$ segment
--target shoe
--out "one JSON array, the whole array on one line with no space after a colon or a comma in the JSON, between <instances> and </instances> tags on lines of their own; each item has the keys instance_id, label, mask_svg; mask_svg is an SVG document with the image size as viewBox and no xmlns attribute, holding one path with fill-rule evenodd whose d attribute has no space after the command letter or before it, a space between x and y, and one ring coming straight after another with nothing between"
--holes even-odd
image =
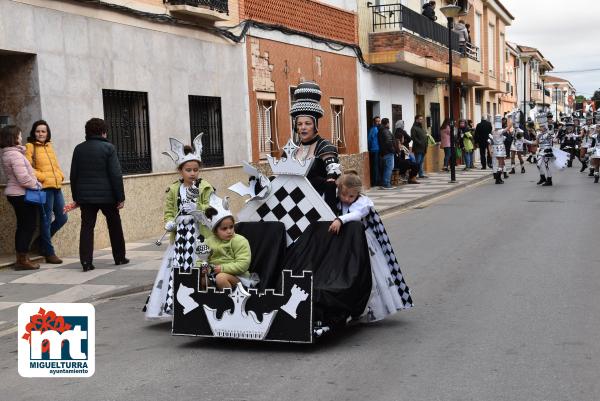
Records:
<instances>
[{"instance_id":1,"label":"shoe","mask_svg":"<svg viewBox=\"0 0 600 401\"><path fill-rule=\"evenodd\" d=\"M599 181L600 176L599 175L595 175L594 178L594 183L598 183Z\"/></svg>"},{"instance_id":2,"label":"shoe","mask_svg":"<svg viewBox=\"0 0 600 401\"><path fill-rule=\"evenodd\" d=\"M409 178L408 184L419 184L421 183L417 181L415 177L414 177L410 179Z\"/></svg>"},{"instance_id":3,"label":"shoe","mask_svg":"<svg viewBox=\"0 0 600 401\"><path fill-rule=\"evenodd\" d=\"M481 170L486 170L486 167L481 167Z\"/></svg>"},{"instance_id":4,"label":"shoe","mask_svg":"<svg viewBox=\"0 0 600 401\"><path fill-rule=\"evenodd\" d=\"M46 256L45 259L46 263L55 264L62 264L63 262L63 260L59 258L55 255L49 255L51 256Z\"/></svg>"},{"instance_id":5,"label":"shoe","mask_svg":"<svg viewBox=\"0 0 600 401\"><path fill-rule=\"evenodd\" d=\"M388 187L383 187L380 189L385 190L393 190L397 188L397 187L390 186ZM124 259L127 261L121 264L124 264L129 262L129 260L128 259ZM117 265L122 263L116 263Z\"/></svg>"},{"instance_id":6,"label":"shoe","mask_svg":"<svg viewBox=\"0 0 600 401\"><path fill-rule=\"evenodd\" d=\"M525 173L525 169L524 166L521 166L521 174L524 174Z\"/></svg>"},{"instance_id":7,"label":"shoe","mask_svg":"<svg viewBox=\"0 0 600 401\"><path fill-rule=\"evenodd\" d=\"M596 169L592 168L591 168L589 173L588 176L590 177L594 176L594 170Z\"/></svg>"},{"instance_id":8,"label":"shoe","mask_svg":"<svg viewBox=\"0 0 600 401\"><path fill-rule=\"evenodd\" d=\"M499 172L495 172L493 175L495 179L495 184L502 184L504 183L501 178L501 173Z\"/></svg>"},{"instance_id":9,"label":"shoe","mask_svg":"<svg viewBox=\"0 0 600 401\"><path fill-rule=\"evenodd\" d=\"M568 160L567 165L567 167L570 167L568 168L572 167L572 160Z\"/></svg>"},{"instance_id":10,"label":"shoe","mask_svg":"<svg viewBox=\"0 0 600 401\"><path fill-rule=\"evenodd\" d=\"M582 163L582 168L581 166L580 172L584 172L587 167L587 163Z\"/></svg>"},{"instance_id":11,"label":"shoe","mask_svg":"<svg viewBox=\"0 0 600 401\"><path fill-rule=\"evenodd\" d=\"M538 185L542 184L546 182L546 178L545 175L540 175L540 180L535 184Z\"/></svg>"},{"instance_id":12,"label":"shoe","mask_svg":"<svg viewBox=\"0 0 600 401\"><path fill-rule=\"evenodd\" d=\"M129 263L131 261L128 258L124 257L122 259L115 261L115 265L124 265ZM395 188L394 186L393 188Z\"/></svg>"},{"instance_id":13,"label":"shoe","mask_svg":"<svg viewBox=\"0 0 600 401\"><path fill-rule=\"evenodd\" d=\"M430 178L428 176L424 175L417 177L423 179Z\"/></svg>"},{"instance_id":14,"label":"shoe","mask_svg":"<svg viewBox=\"0 0 600 401\"><path fill-rule=\"evenodd\" d=\"M16 257L15 270L36 270L40 268L39 264L34 262L29 259L26 253L17 253Z\"/></svg>"},{"instance_id":15,"label":"shoe","mask_svg":"<svg viewBox=\"0 0 600 401\"><path fill-rule=\"evenodd\" d=\"M82 268L84 272L90 271L95 269L95 266L91 263L93 262L82 262Z\"/></svg>"},{"instance_id":16,"label":"shoe","mask_svg":"<svg viewBox=\"0 0 600 401\"><path fill-rule=\"evenodd\" d=\"M449 171L449 168L447 167L445 167L441 170L447 172Z\"/></svg>"},{"instance_id":17,"label":"shoe","mask_svg":"<svg viewBox=\"0 0 600 401\"><path fill-rule=\"evenodd\" d=\"M550 186L554 185L552 183L552 177L548 177L547 179L546 177L546 181L541 185L544 186Z\"/></svg>"},{"instance_id":18,"label":"shoe","mask_svg":"<svg viewBox=\"0 0 600 401\"><path fill-rule=\"evenodd\" d=\"M508 174L505 172L504 171L503 175L505 179L509 178Z\"/></svg>"},{"instance_id":19,"label":"shoe","mask_svg":"<svg viewBox=\"0 0 600 401\"><path fill-rule=\"evenodd\" d=\"M510 174L515 174L515 169L516 168L512 167L509 173Z\"/></svg>"}]
</instances>

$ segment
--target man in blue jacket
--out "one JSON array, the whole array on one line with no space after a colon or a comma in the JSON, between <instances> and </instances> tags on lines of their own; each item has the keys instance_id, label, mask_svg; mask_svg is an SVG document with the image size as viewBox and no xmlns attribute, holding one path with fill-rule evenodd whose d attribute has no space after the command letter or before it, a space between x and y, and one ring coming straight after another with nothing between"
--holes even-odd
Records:
<instances>
[{"instance_id":1,"label":"man in blue jacket","mask_svg":"<svg viewBox=\"0 0 600 401\"><path fill-rule=\"evenodd\" d=\"M114 147L107 139L107 128L105 122L98 118L92 118L85 125L86 140L75 147L73 154L70 175L72 194L73 199L81 209L81 224L79 253L83 271L93 270L94 230L98 211L102 211L106 218L112 250L113 257L116 265L127 264L125 243L119 211L124 206L125 196L121 166Z\"/></svg>"},{"instance_id":2,"label":"man in blue jacket","mask_svg":"<svg viewBox=\"0 0 600 401\"><path fill-rule=\"evenodd\" d=\"M381 120L379 116L373 117L373 124L368 133L368 148L370 160L371 186L377 186L381 185L380 172L380 150L378 136Z\"/></svg>"}]
</instances>

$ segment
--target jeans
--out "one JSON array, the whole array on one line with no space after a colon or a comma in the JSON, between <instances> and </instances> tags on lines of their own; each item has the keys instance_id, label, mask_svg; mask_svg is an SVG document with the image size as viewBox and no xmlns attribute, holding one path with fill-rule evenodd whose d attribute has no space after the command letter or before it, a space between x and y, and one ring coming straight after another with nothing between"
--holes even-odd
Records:
<instances>
[{"instance_id":1,"label":"jeans","mask_svg":"<svg viewBox=\"0 0 600 401\"><path fill-rule=\"evenodd\" d=\"M472 150L471 152L464 151L463 154L466 168L472 168L472 158L473 154Z\"/></svg>"},{"instance_id":2,"label":"jeans","mask_svg":"<svg viewBox=\"0 0 600 401\"><path fill-rule=\"evenodd\" d=\"M451 147L445 147L443 148L444 152L444 166L446 169L449 165L449 163L451 155Z\"/></svg>"},{"instance_id":3,"label":"jeans","mask_svg":"<svg viewBox=\"0 0 600 401\"><path fill-rule=\"evenodd\" d=\"M389 153L383 156L383 164L384 168L383 173L383 179L382 177L384 187L390 187L391 185L391 179L392 173L394 166L394 155L393 153Z\"/></svg>"},{"instance_id":4,"label":"jeans","mask_svg":"<svg viewBox=\"0 0 600 401\"><path fill-rule=\"evenodd\" d=\"M418 166L419 170L419 176L420 178L424 177L423 166L425 154L423 153L415 153L415 160Z\"/></svg>"},{"instance_id":5,"label":"jeans","mask_svg":"<svg viewBox=\"0 0 600 401\"><path fill-rule=\"evenodd\" d=\"M375 186L380 184L380 173L379 169L380 165L380 155L378 151L374 152L369 152L370 157L371 181L371 186Z\"/></svg>"},{"instance_id":6,"label":"jeans","mask_svg":"<svg viewBox=\"0 0 600 401\"><path fill-rule=\"evenodd\" d=\"M8 201L14 209L16 217L15 247L16 253L28 253L30 245L36 226L37 212L37 206L32 204L26 203L24 199L24 195L20 196L7 196Z\"/></svg>"},{"instance_id":7,"label":"jeans","mask_svg":"<svg viewBox=\"0 0 600 401\"><path fill-rule=\"evenodd\" d=\"M93 258L94 240L94 230L98 211L102 211L106 219L113 256L115 262L122 261L126 255L125 243L119 211L114 204L84 204L80 206L81 210L81 219L80 242L79 246L80 260L82 264L92 263Z\"/></svg>"},{"instance_id":8,"label":"jeans","mask_svg":"<svg viewBox=\"0 0 600 401\"><path fill-rule=\"evenodd\" d=\"M55 255L55 251L51 241L52 236L67 222L67 217L66 213L63 213L64 203L64 199L61 189L48 188L43 190L46 194L46 203L40 207L40 243L41 251L44 256L50 256Z\"/></svg>"}]
</instances>

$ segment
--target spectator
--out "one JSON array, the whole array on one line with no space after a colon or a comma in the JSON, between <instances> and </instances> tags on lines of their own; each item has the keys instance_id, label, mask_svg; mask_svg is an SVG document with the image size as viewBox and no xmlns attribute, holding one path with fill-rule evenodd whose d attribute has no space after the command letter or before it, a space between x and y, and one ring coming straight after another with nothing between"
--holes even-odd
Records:
<instances>
[{"instance_id":1,"label":"spectator","mask_svg":"<svg viewBox=\"0 0 600 401\"><path fill-rule=\"evenodd\" d=\"M40 120L33 123L26 145L26 157L34 169L36 177L41 183L46 196L46 203L40 207L40 235L39 242L41 252L47 263L56 264L61 264L62 260L57 257L51 239L67 221L67 216L63 209L65 205L61 187L64 180L64 176L57 159L51 140L51 130L46 121Z\"/></svg>"},{"instance_id":2,"label":"spectator","mask_svg":"<svg viewBox=\"0 0 600 401\"><path fill-rule=\"evenodd\" d=\"M423 127L423 121L424 119L422 115L416 115L414 123L411 129L411 137L413 141L413 145L412 149L415 156L416 162L419 168L419 178L428 178L424 175L423 168L423 164L425 156L428 146L428 142L427 133Z\"/></svg>"},{"instance_id":3,"label":"spectator","mask_svg":"<svg viewBox=\"0 0 600 401\"><path fill-rule=\"evenodd\" d=\"M460 52L464 54L466 45L466 42L468 42L469 34L463 20L459 20L459 22L455 23L453 27L453 31L458 34L459 50Z\"/></svg>"},{"instance_id":4,"label":"spectator","mask_svg":"<svg viewBox=\"0 0 600 401\"><path fill-rule=\"evenodd\" d=\"M443 171L449 171L449 163L451 155L451 139L450 141L451 129L450 124L448 119L445 119L442 124L440 128L440 133L441 137L440 148L442 148L444 152L444 164Z\"/></svg>"},{"instance_id":5,"label":"spectator","mask_svg":"<svg viewBox=\"0 0 600 401\"><path fill-rule=\"evenodd\" d=\"M29 247L36 227L38 205L27 203L25 199L26 189L41 188L31 165L25 157L25 147L21 145L22 141L22 134L20 128L14 125L7 125L0 130L0 147L2 151L2 163L7 182L4 193L15 212L16 218L15 246L16 254L15 270L32 270L39 269L39 265L28 258Z\"/></svg>"},{"instance_id":6,"label":"spectator","mask_svg":"<svg viewBox=\"0 0 600 401\"><path fill-rule=\"evenodd\" d=\"M433 21L437 21L437 17L435 14L435 10L436 2L434 1L429 1L423 5L422 15L423 15Z\"/></svg>"},{"instance_id":7,"label":"spectator","mask_svg":"<svg viewBox=\"0 0 600 401\"><path fill-rule=\"evenodd\" d=\"M459 122L458 132L459 138L459 143L463 152L465 166L464 170L468 170L473 168L473 149L474 149L472 129L468 125L467 121L462 118Z\"/></svg>"},{"instance_id":8,"label":"spectator","mask_svg":"<svg viewBox=\"0 0 600 401\"><path fill-rule=\"evenodd\" d=\"M380 173L380 161L378 133L381 122L380 116L373 117L373 124L368 133L368 147L370 159L371 186L377 186L381 184Z\"/></svg>"},{"instance_id":9,"label":"spectator","mask_svg":"<svg viewBox=\"0 0 600 401\"><path fill-rule=\"evenodd\" d=\"M80 260L84 271L93 270L94 229L98 211L102 211L106 218L112 250L113 259L116 265L126 264L130 261L126 257L125 243L119 211L124 207L125 197L121 167L114 147L107 139L107 128L104 121L98 118L92 118L85 125L86 140L75 147L73 154L70 177L73 200L81 207Z\"/></svg>"},{"instance_id":10,"label":"spectator","mask_svg":"<svg viewBox=\"0 0 600 401\"><path fill-rule=\"evenodd\" d=\"M486 157L487 153L489 136L492 132L492 126L490 122L484 118L476 127L475 132L475 142L479 148L482 170L485 170L488 164L486 161Z\"/></svg>"},{"instance_id":11,"label":"spectator","mask_svg":"<svg viewBox=\"0 0 600 401\"><path fill-rule=\"evenodd\" d=\"M468 24L465 24L465 27L467 31L467 41L468 43L472 43L470 32L470 24L466 23Z\"/></svg>"},{"instance_id":12,"label":"spectator","mask_svg":"<svg viewBox=\"0 0 600 401\"><path fill-rule=\"evenodd\" d=\"M381 120L381 126L379 130L379 147L383 162L383 170L382 177L383 185L382 189L390 190L396 188L391 186L391 178L394 165L394 158L395 152L393 135L389 129L390 125L388 117Z\"/></svg>"},{"instance_id":13,"label":"spectator","mask_svg":"<svg viewBox=\"0 0 600 401\"><path fill-rule=\"evenodd\" d=\"M404 120L398 120L395 125L394 137L395 151L396 151L395 166L403 177L409 172L408 184L420 184L416 179L418 172L418 167L416 163L409 159L410 155L409 149L411 138L404 128Z\"/></svg>"}]
</instances>

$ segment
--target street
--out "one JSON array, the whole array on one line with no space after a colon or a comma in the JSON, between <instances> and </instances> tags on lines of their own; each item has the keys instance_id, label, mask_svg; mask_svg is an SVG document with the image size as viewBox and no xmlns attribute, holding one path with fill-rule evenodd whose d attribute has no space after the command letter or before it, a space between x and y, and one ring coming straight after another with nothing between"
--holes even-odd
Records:
<instances>
[{"instance_id":1,"label":"street","mask_svg":"<svg viewBox=\"0 0 600 401\"><path fill-rule=\"evenodd\" d=\"M170 336L170 325L145 322L141 309L148 294L140 293L100 302L96 306L96 373L90 379L23 379L17 373L16 333L3 337L0 346L1 399L10 400L271 400L451 400L593 401L600 399L600 341L600 307L597 302L600 283L597 216L600 209L600 187L576 165L554 176L554 187L536 187L537 169L528 163L526 175L511 175L504 185L494 185L491 180L384 218L416 306L376 324L353 327L311 346L233 341Z\"/></svg>"}]
</instances>

